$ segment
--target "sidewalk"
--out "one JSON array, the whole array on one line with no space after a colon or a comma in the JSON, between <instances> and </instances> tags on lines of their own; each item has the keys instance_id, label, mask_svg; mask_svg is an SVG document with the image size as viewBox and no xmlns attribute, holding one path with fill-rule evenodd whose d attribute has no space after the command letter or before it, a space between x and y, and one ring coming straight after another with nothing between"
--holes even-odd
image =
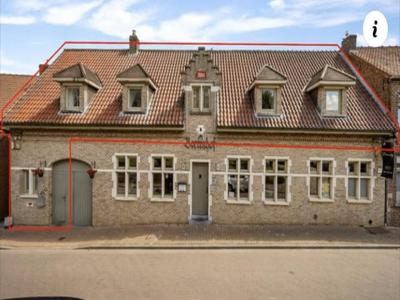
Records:
<instances>
[{"instance_id":1,"label":"sidewalk","mask_svg":"<svg viewBox=\"0 0 400 300\"><path fill-rule=\"evenodd\" d=\"M400 249L400 228L388 227L371 228L340 226L316 225L136 225L138 226L104 227L97 227L75 228L69 232L10 232L4 229L0 229L0 249L18 248L92 249L107 248L237 248L395 248Z\"/></svg>"}]
</instances>

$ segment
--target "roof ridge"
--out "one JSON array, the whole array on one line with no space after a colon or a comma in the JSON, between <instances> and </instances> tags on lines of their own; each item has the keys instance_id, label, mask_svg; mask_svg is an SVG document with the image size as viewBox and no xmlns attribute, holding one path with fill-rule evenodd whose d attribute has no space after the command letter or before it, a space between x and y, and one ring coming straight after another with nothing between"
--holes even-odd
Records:
<instances>
[{"instance_id":1,"label":"roof ridge","mask_svg":"<svg viewBox=\"0 0 400 300\"><path fill-rule=\"evenodd\" d=\"M35 74L26 74L10 73L0 73L0 75L5 75L20 76L31 77Z\"/></svg>"},{"instance_id":2,"label":"roof ridge","mask_svg":"<svg viewBox=\"0 0 400 300\"><path fill-rule=\"evenodd\" d=\"M327 50L329 49L319 50L314 49L306 50L302 50L280 49L279 50L267 49L263 50L259 49L217 49L210 48L205 50L211 52L282 52L280 53L288 52L295 53L293 52L302 53L332 53L339 52L339 50ZM128 52L130 49L120 49L116 48L110 49L85 48L84 48L65 48L64 51L115 51ZM140 49L139 52L193 52L197 52L197 49Z\"/></svg>"}]
</instances>

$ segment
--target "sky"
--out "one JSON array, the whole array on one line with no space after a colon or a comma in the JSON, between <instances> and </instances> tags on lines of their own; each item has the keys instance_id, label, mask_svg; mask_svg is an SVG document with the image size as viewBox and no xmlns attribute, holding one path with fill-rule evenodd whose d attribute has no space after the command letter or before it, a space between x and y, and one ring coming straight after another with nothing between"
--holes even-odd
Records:
<instances>
[{"instance_id":1,"label":"sky","mask_svg":"<svg viewBox=\"0 0 400 300\"><path fill-rule=\"evenodd\" d=\"M56 48L66 40L123 41L127 41L132 29L136 29L140 41L188 41L192 42L203 41L226 42L305 42L340 43L346 32L358 34L358 46L365 46L366 42L362 35L363 20L369 11L380 10L386 17L389 27L389 32L385 45L399 45L400 35L400 0L230 0L204 0L200 1L184 0L86 0L0 0L0 73L10 73L31 74L35 72L39 64L44 62Z\"/></svg>"}]
</instances>

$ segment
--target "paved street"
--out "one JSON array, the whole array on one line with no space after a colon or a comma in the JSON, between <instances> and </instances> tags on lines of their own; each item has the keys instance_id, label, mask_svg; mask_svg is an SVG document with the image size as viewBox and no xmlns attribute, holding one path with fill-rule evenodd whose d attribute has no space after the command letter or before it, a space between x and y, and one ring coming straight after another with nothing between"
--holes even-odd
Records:
<instances>
[{"instance_id":1,"label":"paved street","mask_svg":"<svg viewBox=\"0 0 400 300\"><path fill-rule=\"evenodd\" d=\"M0 298L42 295L74 296L86 299L284 299L400 299L400 250L392 249L298 249L210 250L53 250L24 249L22 250L4 250L0 252Z\"/></svg>"}]
</instances>

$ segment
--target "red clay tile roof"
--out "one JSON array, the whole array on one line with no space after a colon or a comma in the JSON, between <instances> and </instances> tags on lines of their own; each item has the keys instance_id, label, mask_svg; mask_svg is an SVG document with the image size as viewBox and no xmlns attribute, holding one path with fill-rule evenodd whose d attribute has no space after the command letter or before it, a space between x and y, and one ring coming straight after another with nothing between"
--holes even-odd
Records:
<instances>
[{"instance_id":1,"label":"red clay tile roof","mask_svg":"<svg viewBox=\"0 0 400 300\"><path fill-rule=\"evenodd\" d=\"M0 108L21 88L29 79L31 77L30 75L10 74L0 74Z\"/></svg>"},{"instance_id":2,"label":"red clay tile roof","mask_svg":"<svg viewBox=\"0 0 400 300\"><path fill-rule=\"evenodd\" d=\"M388 46L386 47L378 47L374 48L370 47L360 47L355 50L352 50L351 53L358 57L375 66L389 75L400 76L400 46Z\"/></svg>"},{"instance_id":3,"label":"red clay tile roof","mask_svg":"<svg viewBox=\"0 0 400 300\"><path fill-rule=\"evenodd\" d=\"M25 95L18 100L6 117L6 123L60 125L140 126L184 126L184 120L182 90L180 73L188 63L195 51L165 50L141 50L137 55L129 54L127 50L109 50L67 49L57 59L41 76ZM347 95L348 105L348 116L341 118L321 118L313 101L303 90L307 83L316 72L328 64L345 72L353 74L337 51L266 51L222 50L220 51L210 51L211 57L221 72L221 87L218 108L218 127L225 127L289 129L393 131L393 125L359 81L349 88ZM79 62L82 63L98 75L103 85L94 97L84 114L60 114L59 109L60 87L52 78L53 74ZM251 101L244 94L259 71L266 64L288 77L282 91L282 117L256 117ZM116 78L117 74L138 63L143 67L158 87L148 113L131 115L121 114L121 95L122 87Z\"/></svg>"}]
</instances>

